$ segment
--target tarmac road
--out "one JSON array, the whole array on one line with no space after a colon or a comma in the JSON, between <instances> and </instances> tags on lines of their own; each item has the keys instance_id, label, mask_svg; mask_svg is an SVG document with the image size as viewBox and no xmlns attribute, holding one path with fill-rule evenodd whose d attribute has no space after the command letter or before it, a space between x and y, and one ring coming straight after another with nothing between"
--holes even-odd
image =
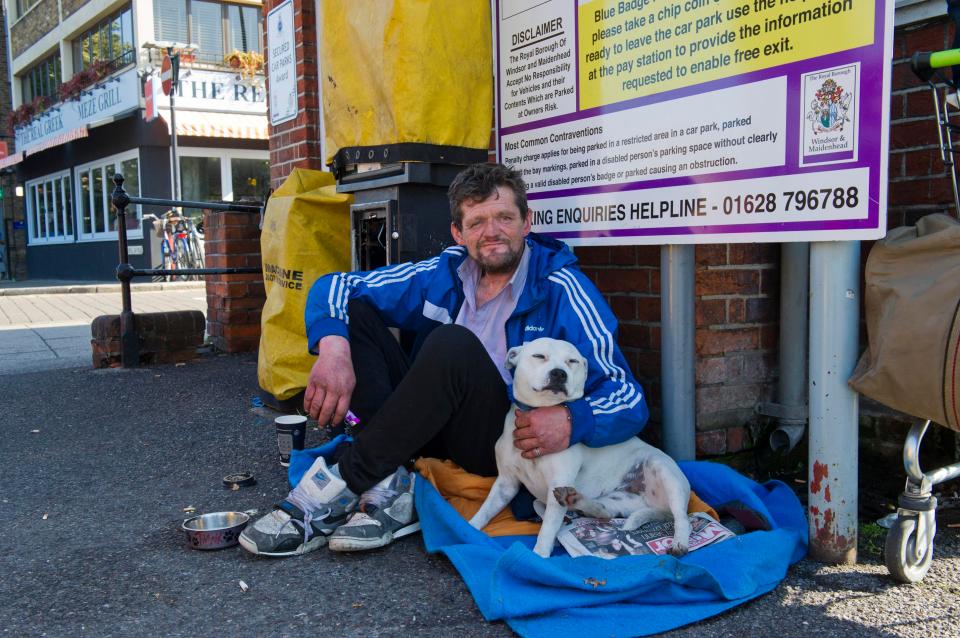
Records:
<instances>
[{"instance_id":1,"label":"tarmac road","mask_svg":"<svg viewBox=\"0 0 960 638\"><path fill-rule=\"evenodd\" d=\"M484 622L456 571L445 558L425 554L419 534L367 554L341 555L323 550L302 557L272 560L255 557L237 547L211 553L189 550L178 527L188 505L203 511L267 509L287 492L284 473L277 461L271 418L250 405L255 385L255 356L209 355L183 365L126 370L78 368L0 375L3 409L0 428L0 634L12 636L438 636L464 638L513 635L505 624ZM898 586L875 561L839 568L802 560L774 592L717 617L666 635L689 637L767 637L960 636L960 533L945 526L938 532L935 563L923 584ZM222 476L243 470L254 472L258 485L233 492L221 487ZM320 433L309 431L307 445L319 444ZM242 593L240 579L251 587Z\"/></svg>"}]
</instances>

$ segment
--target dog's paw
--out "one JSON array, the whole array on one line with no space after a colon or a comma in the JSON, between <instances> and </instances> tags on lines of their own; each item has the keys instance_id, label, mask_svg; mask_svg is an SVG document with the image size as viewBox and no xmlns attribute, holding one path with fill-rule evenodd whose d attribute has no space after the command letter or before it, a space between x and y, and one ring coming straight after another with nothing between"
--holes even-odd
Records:
<instances>
[{"instance_id":1,"label":"dog's paw","mask_svg":"<svg viewBox=\"0 0 960 638\"><path fill-rule=\"evenodd\" d=\"M582 501L582 497L574 487L558 487L553 490L554 496L558 502L569 510L576 510L578 504Z\"/></svg>"},{"instance_id":2,"label":"dog's paw","mask_svg":"<svg viewBox=\"0 0 960 638\"><path fill-rule=\"evenodd\" d=\"M689 549L688 544L685 543L681 544L675 544L670 548L669 552L672 556L677 557L683 557L688 553Z\"/></svg>"},{"instance_id":3,"label":"dog's paw","mask_svg":"<svg viewBox=\"0 0 960 638\"><path fill-rule=\"evenodd\" d=\"M536 554L544 558L549 558L552 553L552 547L542 547L538 542L533 550Z\"/></svg>"}]
</instances>

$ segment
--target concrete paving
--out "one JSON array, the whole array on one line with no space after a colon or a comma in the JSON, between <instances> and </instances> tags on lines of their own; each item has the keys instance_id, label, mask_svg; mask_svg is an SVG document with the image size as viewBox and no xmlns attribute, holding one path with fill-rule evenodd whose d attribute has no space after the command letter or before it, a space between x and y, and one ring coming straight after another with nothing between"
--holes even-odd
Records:
<instances>
[{"instance_id":1,"label":"concrete paving","mask_svg":"<svg viewBox=\"0 0 960 638\"><path fill-rule=\"evenodd\" d=\"M91 366L90 325L95 317L107 314L119 314L122 304L119 286L114 283L108 292L87 291L61 292L62 286L30 289L36 291L30 294L0 295L0 375L48 369ZM198 310L206 314L207 308L205 289L202 282L187 282L164 289L150 285L133 287L132 305L134 312L159 312L175 310Z\"/></svg>"}]
</instances>

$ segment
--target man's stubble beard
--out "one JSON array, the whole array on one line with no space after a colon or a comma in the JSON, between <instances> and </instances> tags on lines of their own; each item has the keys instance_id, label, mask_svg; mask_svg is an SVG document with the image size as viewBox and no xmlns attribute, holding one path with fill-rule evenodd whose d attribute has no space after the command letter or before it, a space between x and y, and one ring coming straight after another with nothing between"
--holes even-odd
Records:
<instances>
[{"instance_id":1,"label":"man's stubble beard","mask_svg":"<svg viewBox=\"0 0 960 638\"><path fill-rule=\"evenodd\" d=\"M480 266L484 274L503 274L513 272L519 264L523 253L524 245L521 244L520 249L515 251L511 249L509 254L505 256L507 261L493 263L489 263L487 260L480 258L475 259Z\"/></svg>"}]
</instances>

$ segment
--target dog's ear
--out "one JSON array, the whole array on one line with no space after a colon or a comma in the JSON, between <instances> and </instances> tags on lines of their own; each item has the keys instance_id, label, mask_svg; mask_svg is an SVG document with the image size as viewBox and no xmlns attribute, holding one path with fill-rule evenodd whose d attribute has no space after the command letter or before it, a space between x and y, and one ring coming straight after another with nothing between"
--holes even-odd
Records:
<instances>
[{"instance_id":1,"label":"dog's ear","mask_svg":"<svg viewBox=\"0 0 960 638\"><path fill-rule=\"evenodd\" d=\"M522 346L515 346L517 347L510 348L507 352L505 361L504 365L506 370L511 370L515 368L518 362Z\"/></svg>"}]
</instances>

